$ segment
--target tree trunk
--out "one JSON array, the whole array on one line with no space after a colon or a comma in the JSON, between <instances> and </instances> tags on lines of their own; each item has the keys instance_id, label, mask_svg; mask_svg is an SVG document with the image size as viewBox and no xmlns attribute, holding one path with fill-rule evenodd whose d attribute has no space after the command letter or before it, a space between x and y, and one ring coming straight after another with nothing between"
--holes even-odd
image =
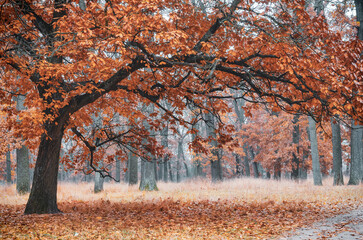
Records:
<instances>
[{"instance_id":1,"label":"tree trunk","mask_svg":"<svg viewBox=\"0 0 363 240\"><path fill-rule=\"evenodd\" d=\"M24 194L29 192L30 190L30 182L29 161L29 152L28 148L24 145L19 149L16 149L17 169L17 181L16 188L18 193L20 194Z\"/></svg>"},{"instance_id":2,"label":"tree trunk","mask_svg":"<svg viewBox=\"0 0 363 240\"><path fill-rule=\"evenodd\" d=\"M210 137L214 138L211 142L212 151L212 159L210 160L211 166L212 183L213 182L222 181L223 177L222 176L222 171L221 160L220 151L217 147L216 135L214 125L215 127L214 117L211 113L205 113L206 127L207 136Z\"/></svg>"},{"instance_id":3,"label":"tree trunk","mask_svg":"<svg viewBox=\"0 0 363 240\"><path fill-rule=\"evenodd\" d=\"M362 128L352 120L351 131L351 159L350 174L350 178L348 184L349 185L360 185L362 170L361 171L362 160L361 150L362 146Z\"/></svg>"},{"instance_id":4,"label":"tree trunk","mask_svg":"<svg viewBox=\"0 0 363 240\"><path fill-rule=\"evenodd\" d=\"M242 147L244 148L244 154L245 152L244 161L244 165L245 175L248 177L250 177L251 173L250 175L250 162L248 156L248 147L246 146Z\"/></svg>"},{"instance_id":5,"label":"tree trunk","mask_svg":"<svg viewBox=\"0 0 363 240\"><path fill-rule=\"evenodd\" d=\"M170 181L173 182L173 177L171 165L170 159L168 162L169 176Z\"/></svg>"},{"instance_id":6,"label":"tree trunk","mask_svg":"<svg viewBox=\"0 0 363 240\"><path fill-rule=\"evenodd\" d=\"M254 178L259 178L258 163L257 162L253 162L252 165L253 166Z\"/></svg>"},{"instance_id":7,"label":"tree trunk","mask_svg":"<svg viewBox=\"0 0 363 240\"><path fill-rule=\"evenodd\" d=\"M163 170L164 168L163 173L163 180L164 182L168 182L168 161L166 156L164 157L163 166Z\"/></svg>"},{"instance_id":8,"label":"tree trunk","mask_svg":"<svg viewBox=\"0 0 363 240\"><path fill-rule=\"evenodd\" d=\"M200 177L204 177L203 172L203 166L201 164L199 159L200 155L201 154L197 153L194 155L193 153L193 177L197 178ZM197 131L199 131L199 127L200 125L201 124L197 123L193 126ZM199 133L193 133L192 136L192 141L194 141L198 134Z\"/></svg>"},{"instance_id":9,"label":"tree trunk","mask_svg":"<svg viewBox=\"0 0 363 240\"><path fill-rule=\"evenodd\" d=\"M299 123L298 125L299 119L299 115L295 115L293 121L293 128L294 128L293 132L292 141L296 146L296 151L297 152L293 153L292 166L291 178L297 181L298 181L299 175L299 161L300 163L299 156L299 146L300 134Z\"/></svg>"},{"instance_id":10,"label":"tree trunk","mask_svg":"<svg viewBox=\"0 0 363 240\"><path fill-rule=\"evenodd\" d=\"M115 177L116 181L120 182L121 178L120 174L121 168L121 162L117 156L115 157L116 163L116 172Z\"/></svg>"},{"instance_id":11,"label":"tree trunk","mask_svg":"<svg viewBox=\"0 0 363 240\"><path fill-rule=\"evenodd\" d=\"M340 123L337 121L333 119L331 119L332 136L333 154L333 164L334 180L333 185L344 185L342 167L342 158L341 139Z\"/></svg>"},{"instance_id":12,"label":"tree trunk","mask_svg":"<svg viewBox=\"0 0 363 240\"><path fill-rule=\"evenodd\" d=\"M165 126L161 131L161 145L165 148L163 149L168 149L168 126ZM167 162L169 157L168 154L165 154L163 158L162 164L163 165L159 167L163 167L163 180L164 182L168 182L168 169Z\"/></svg>"},{"instance_id":13,"label":"tree trunk","mask_svg":"<svg viewBox=\"0 0 363 240\"><path fill-rule=\"evenodd\" d=\"M94 193L98 193L103 191L103 187L104 179L99 172L95 172L95 180L94 189Z\"/></svg>"},{"instance_id":14,"label":"tree trunk","mask_svg":"<svg viewBox=\"0 0 363 240\"><path fill-rule=\"evenodd\" d=\"M61 144L64 128L63 128L65 120L46 124L45 129L46 133L42 134L35 168L31 192L25 209L25 214L31 214L35 213L39 214L52 213L56 213L60 212L57 206L57 181Z\"/></svg>"},{"instance_id":15,"label":"tree trunk","mask_svg":"<svg viewBox=\"0 0 363 240\"><path fill-rule=\"evenodd\" d=\"M316 128L316 123L313 118L309 116L308 118L309 124L309 136L311 147L312 164L313 174L314 185L322 185L322 177L320 167L319 157L318 146Z\"/></svg>"},{"instance_id":16,"label":"tree trunk","mask_svg":"<svg viewBox=\"0 0 363 240\"><path fill-rule=\"evenodd\" d=\"M144 161L144 165L142 174L143 176L141 179L140 185L139 189L142 191L151 191L158 190L156 183L155 174L154 164L154 160L152 161Z\"/></svg>"},{"instance_id":17,"label":"tree trunk","mask_svg":"<svg viewBox=\"0 0 363 240\"><path fill-rule=\"evenodd\" d=\"M130 152L128 154L128 168L127 172L128 176L128 181L129 185L134 185L138 183L138 159L137 155L134 154Z\"/></svg>"},{"instance_id":18,"label":"tree trunk","mask_svg":"<svg viewBox=\"0 0 363 240\"><path fill-rule=\"evenodd\" d=\"M24 194L29 192L30 190L30 182L29 161L29 149L24 145L22 145L20 149L16 149L17 175L16 188L18 193L20 194ZM17 110L21 111L26 109L24 105L25 96L18 95L20 96L17 97L16 106Z\"/></svg>"},{"instance_id":19,"label":"tree trunk","mask_svg":"<svg viewBox=\"0 0 363 240\"><path fill-rule=\"evenodd\" d=\"M183 152L183 141L181 138L178 142L177 155L177 170L176 175L177 173L177 181L178 183L181 182L180 169L181 171L181 164Z\"/></svg>"},{"instance_id":20,"label":"tree trunk","mask_svg":"<svg viewBox=\"0 0 363 240\"><path fill-rule=\"evenodd\" d=\"M151 160L142 160L144 165L141 175L142 175L139 188L142 191L151 191L158 190L156 183L156 179L155 158L150 152L148 155L150 159ZM155 132L152 130L150 130L150 126L148 122L144 121L143 125L144 124L145 128L149 130L151 136L155 136ZM153 113L154 111L154 105L150 105L146 107L146 112ZM147 139L144 139L142 143L147 144Z\"/></svg>"},{"instance_id":21,"label":"tree trunk","mask_svg":"<svg viewBox=\"0 0 363 240\"><path fill-rule=\"evenodd\" d=\"M11 166L11 155L9 150L7 153L6 151L6 181L9 185L12 181Z\"/></svg>"}]
</instances>

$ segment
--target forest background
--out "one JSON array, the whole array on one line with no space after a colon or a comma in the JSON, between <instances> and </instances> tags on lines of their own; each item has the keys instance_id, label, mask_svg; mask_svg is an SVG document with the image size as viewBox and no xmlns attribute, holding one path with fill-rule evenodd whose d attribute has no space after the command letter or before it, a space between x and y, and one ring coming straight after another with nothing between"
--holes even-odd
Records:
<instances>
[{"instance_id":1,"label":"forest background","mask_svg":"<svg viewBox=\"0 0 363 240\"><path fill-rule=\"evenodd\" d=\"M140 190L158 190L158 182L187 183L198 181L214 189L203 181L207 179L235 190L233 180L226 186L220 181L249 177L278 180L291 179L303 186L311 174L314 185L322 185L324 177L333 176L332 185L344 185L344 174L349 177L348 185L359 185L363 178L362 118L363 114L362 75L363 1L183 1L5 1L1 1L0 108L0 162L2 182L16 182L17 193L29 196L24 213L58 213L57 181L94 182L93 192L103 191L103 181L125 182L130 185L138 184ZM284 211L315 213L310 216L320 216L322 211L312 205L321 206L321 199L287 198L283 205L277 198L260 198L255 208L248 203L239 204L259 212L274 208ZM345 190L329 188L329 205L338 211L326 211L332 214L359 206L361 189L352 187ZM186 209L195 201L211 209L226 201L231 204L230 195L226 198L212 203L185 198ZM2 208L5 215L17 215L14 211L7 210L10 202L4 201ZM3 187L10 200L15 193L11 187ZM161 203L176 207L177 198ZM271 230L271 224L264 233L281 234ZM70 202L64 209L74 208L77 204ZM21 210L24 203L15 201ZM239 214L236 223L246 214ZM266 181L266 186L277 184ZM141 195L134 189L134 196ZM6 226L2 231L9 234Z\"/></svg>"}]
</instances>

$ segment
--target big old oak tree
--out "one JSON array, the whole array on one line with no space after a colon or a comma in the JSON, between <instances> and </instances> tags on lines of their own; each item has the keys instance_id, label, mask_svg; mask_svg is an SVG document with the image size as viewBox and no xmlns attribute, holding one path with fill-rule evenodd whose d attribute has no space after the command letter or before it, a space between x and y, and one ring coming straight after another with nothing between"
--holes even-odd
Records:
<instances>
[{"instance_id":1,"label":"big old oak tree","mask_svg":"<svg viewBox=\"0 0 363 240\"><path fill-rule=\"evenodd\" d=\"M229 89L240 92L239 96L249 101L268 103L274 111L280 110L310 114L318 121L334 114L345 114L361 122L363 116L361 83L358 78L363 75L362 59L360 55L363 45L354 35L329 30L328 24L323 17L306 13L304 1L267 1L263 0L245 1L212 1L206 17L188 1L160 0L108 0L104 1L38 0L2 0L0 4L0 60L1 72L0 89L2 124L13 132L15 137L22 136L29 144L39 144L32 187L25 213L57 213L57 177L62 137L69 128L93 151L96 144L86 141L78 127L92 124L92 115L101 112L106 115L114 112L129 119L131 125L137 125L143 117L139 103L152 104L164 110L162 118L176 124L176 118L182 122L182 111L188 103L207 112L230 111L222 99L231 97ZM17 113L12 98L17 95L26 95L25 104L27 109ZM170 102L173 112L163 108L162 100ZM219 134L220 143L227 140L226 134ZM152 122L153 126L161 125L163 120ZM23 121L16 121L17 116Z\"/></svg>"}]
</instances>

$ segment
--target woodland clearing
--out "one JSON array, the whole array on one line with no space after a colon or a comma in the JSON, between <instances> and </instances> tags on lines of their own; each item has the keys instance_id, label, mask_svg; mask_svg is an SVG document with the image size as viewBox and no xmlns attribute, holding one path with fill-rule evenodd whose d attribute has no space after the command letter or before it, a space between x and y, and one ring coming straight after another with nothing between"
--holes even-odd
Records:
<instances>
[{"instance_id":1,"label":"woodland clearing","mask_svg":"<svg viewBox=\"0 0 363 240\"><path fill-rule=\"evenodd\" d=\"M348 212L362 207L363 199L362 185L356 186L332 186L332 178L324 179L324 186L314 186L310 180L300 183L285 180L279 181L243 178L214 184L206 180L178 183L158 183L159 191L147 192L140 192L136 186L131 186L121 183L105 183L105 190L97 195L92 192L93 187L92 183L67 183L61 182L58 187L59 207L63 214L23 215L27 195L18 196L14 185L0 187L0 239L164 239L260 239L277 238L288 231L313 224L314 222Z\"/></svg>"}]
</instances>

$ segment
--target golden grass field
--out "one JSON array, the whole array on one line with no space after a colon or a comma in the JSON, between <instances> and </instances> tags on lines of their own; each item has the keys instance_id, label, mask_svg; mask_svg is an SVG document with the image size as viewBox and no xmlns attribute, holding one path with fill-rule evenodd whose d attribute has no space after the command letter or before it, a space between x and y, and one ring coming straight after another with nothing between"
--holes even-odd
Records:
<instances>
[{"instance_id":1,"label":"golden grass field","mask_svg":"<svg viewBox=\"0 0 363 240\"><path fill-rule=\"evenodd\" d=\"M142 192L138 190L138 186L129 186L123 183L105 183L103 193L93 194L93 183L72 183L60 182L58 188L58 196L59 208L65 214L49 215L22 215L28 195L18 196L14 185L0 187L0 239L145 239L263 239L276 238L285 232L295 228L308 225L317 220L351 210L363 207L363 185L355 186L332 186L332 178L324 179L323 186L313 186L312 179L301 183L285 180L280 181L246 178L242 178L214 184L207 180L189 181L178 183L158 183L159 191L149 192Z\"/></svg>"}]
</instances>

